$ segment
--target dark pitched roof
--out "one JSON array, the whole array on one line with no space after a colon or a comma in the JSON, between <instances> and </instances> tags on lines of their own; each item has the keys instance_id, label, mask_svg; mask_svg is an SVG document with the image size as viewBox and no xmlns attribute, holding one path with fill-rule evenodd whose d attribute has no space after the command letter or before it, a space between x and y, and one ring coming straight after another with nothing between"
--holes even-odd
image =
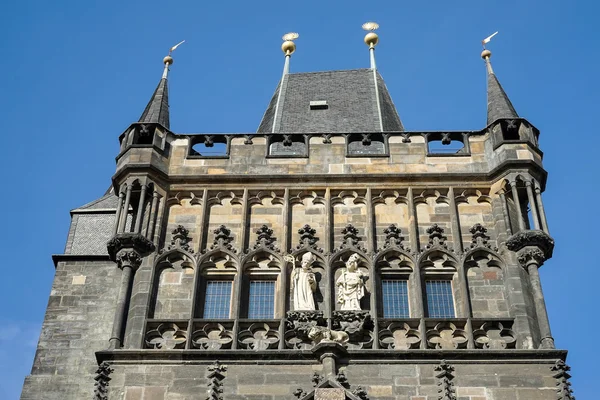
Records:
<instances>
[{"instance_id":1,"label":"dark pitched roof","mask_svg":"<svg viewBox=\"0 0 600 400\"><path fill-rule=\"evenodd\" d=\"M118 204L118 197L113 194L112 192L108 192L102 197L79 207L78 207L72 211L99 209L116 209Z\"/></svg>"},{"instance_id":2,"label":"dark pitched roof","mask_svg":"<svg viewBox=\"0 0 600 400\"><path fill-rule=\"evenodd\" d=\"M166 78L162 78L159 83L152 97L141 116L138 122L145 123L158 123L168 129L170 128L168 96L168 87Z\"/></svg>"},{"instance_id":3,"label":"dark pitched roof","mask_svg":"<svg viewBox=\"0 0 600 400\"><path fill-rule=\"evenodd\" d=\"M487 123L488 125L501 118L517 118L519 117L511 102L494 73L488 73L487 102L488 100L487 115Z\"/></svg>"},{"instance_id":4,"label":"dark pitched roof","mask_svg":"<svg viewBox=\"0 0 600 400\"><path fill-rule=\"evenodd\" d=\"M390 95L380 75L376 73L377 83L374 82L373 70L368 69L288 74L283 77L273 96L258 128L258 133L270 133L275 123L275 132L296 132L300 133L323 132L371 132L383 131L400 131L404 129ZM310 101L326 101L328 109L310 109ZM379 104L381 112L378 111L377 90L379 94Z\"/></svg>"}]
</instances>

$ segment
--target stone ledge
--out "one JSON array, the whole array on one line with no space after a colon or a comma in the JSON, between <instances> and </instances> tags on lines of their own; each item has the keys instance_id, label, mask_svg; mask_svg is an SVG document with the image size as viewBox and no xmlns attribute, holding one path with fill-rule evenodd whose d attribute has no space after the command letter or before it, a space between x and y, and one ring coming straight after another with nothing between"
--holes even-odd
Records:
<instances>
[{"instance_id":1,"label":"stone ledge","mask_svg":"<svg viewBox=\"0 0 600 400\"><path fill-rule=\"evenodd\" d=\"M566 360L567 350L544 349L534 350L424 350L420 349L400 351L381 350L348 350L343 362L351 362L359 364L385 363L392 364L438 363L443 359L456 364L490 363L523 364L532 364L541 362L554 363L557 359ZM233 350L208 351L194 350L126 350L118 349L116 350L105 350L96 352L96 359L98 363L105 361L122 364L137 363L145 363L154 364L158 363L179 364L197 363L202 364L216 360L242 364L279 364L283 362L290 364L314 364L319 362L311 350L275 350L267 351Z\"/></svg>"}]
</instances>

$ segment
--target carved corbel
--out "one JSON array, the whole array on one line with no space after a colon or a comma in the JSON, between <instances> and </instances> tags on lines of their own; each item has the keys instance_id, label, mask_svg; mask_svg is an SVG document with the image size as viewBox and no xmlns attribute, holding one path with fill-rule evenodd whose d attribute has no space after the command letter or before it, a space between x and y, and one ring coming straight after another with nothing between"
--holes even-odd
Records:
<instances>
[{"instance_id":1,"label":"carved corbel","mask_svg":"<svg viewBox=\"0 0 600 400\"><path fill-rule=\"evenodd\" d=\"M554 245L554 241L549 235L542 231L538 230L528 230L519 232L508 239L506 243L508 249L516 253L519 263L525 268L535 263L538 267L542 265L544 261L552 257Z\"/></svg>"},{"instance_id":2,"label":"carved corbel","mask_svg":"<svg viewBox=\"0 0 600 400\"><path fill-rule=\"evenodd\" d=\"M153 243L144 236L140 234L130 233L122 233L114 236L107 244L107 249L110 259L114 262L116 262L119 268L130 267L135 270L141 265L142 259L154 251L155 247Z\"/></svg>"}]
</instances>

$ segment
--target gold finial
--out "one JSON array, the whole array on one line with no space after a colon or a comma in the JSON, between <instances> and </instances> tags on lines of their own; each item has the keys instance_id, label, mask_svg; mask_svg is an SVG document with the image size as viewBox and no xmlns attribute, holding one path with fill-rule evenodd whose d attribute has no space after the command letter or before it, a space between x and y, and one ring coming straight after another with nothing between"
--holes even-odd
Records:
<instances>
[{"instance_id":1,"label":"gold finial","mask_svg":"<svg viewBox=\"0 0 600 400\"><path fill-rule=\"evenodd\" d=\"M492 53L491 52L490 50L486 49L484 49L481 54L481 56L484 60L490 58Z\"/></svg>"},{"instance_id":2,"label":"gold finial","mask_svg":"<svg viewBox=\"0 0 600 400\"><path fill-rule=\"evenodd\" d=\"M185 42L185 39L174 46L170 48L168 55L163 59L163 63L168 66L168 65L172 65L174 60L173 59L171 55L174 50L178 47Z\"/></svg>"},{"instance_id":3,"label":"gold finial","mask_svg":"<svg viewBox=\"0 0 600 400\"><path fill-rule=\"evenodd\" d=\"M374 49L374 48L377 44L379 39L378 35L373 31L377 30L379 27L378 23L373 22L368 22L362 25L362 29L366 31L369 31L364 38L364 42L368 45L370 49Z\"/></svg>"},{"instance_id":4,"label":"gold finial","mask_svg":"<svg viewBox=\"0 0 600 400\"><path fill-rule=\"evenodd\" d=\"M299 37L299 33L291 32L286 34L281 38L285 41L284 42L281 47L286 57L287 56L291 56L291 54L295 52L296 48L296 46L294 42L293 41L297 39Z\"/></svg>"}]
</instances>

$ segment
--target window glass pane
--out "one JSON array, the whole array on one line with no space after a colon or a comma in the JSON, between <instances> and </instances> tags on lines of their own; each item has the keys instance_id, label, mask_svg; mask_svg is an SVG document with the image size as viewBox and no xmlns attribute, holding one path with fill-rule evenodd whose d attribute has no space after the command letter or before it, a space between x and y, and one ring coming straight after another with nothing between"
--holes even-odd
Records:
<instances>
[{"instance_id":1,"label":"window glass pane","mask_svg":"<svg viewBox=\"0 0 600 400\"><path fill-rule=\"evenodd\" d=\"M259 319L263 318L270 319L274 318L274 301L275 281L250 281L248 309L248 318L253 319Z\"/></svg>"},{"instance_id":2,"label":"window glass pane","mask_svg":"<svg viewBox=\"0 0 600 400\"><path fill-rule=\"evenodd\" d=\"M230 315L230 305L232 281L222 281L214 280L212 281L207 281L205 296L203 315L203 318L208 319L228 319Z\"/></svg>"},{"instance_id":3,"label":"window glass pane","mask_svg":"<svg viewBox=\"0 0 600 400\"><path fill-rule=\"evenodd\" d=\"M382 280L383 315L384 318L409 318L408 290L406 280Z\"/></svg>"},{"instance_id":4,"label":"window glass pane","mask_svg":"<svg viewBox=\"0 0 600 400\"><path fill-rule=\"evenodd\" d=\"M427 305L428 311L428 317L437 318L454 318L455 316L453 297L451 281L447 280L431 280L426 282Z\"/></svg>"}]
</instances>

